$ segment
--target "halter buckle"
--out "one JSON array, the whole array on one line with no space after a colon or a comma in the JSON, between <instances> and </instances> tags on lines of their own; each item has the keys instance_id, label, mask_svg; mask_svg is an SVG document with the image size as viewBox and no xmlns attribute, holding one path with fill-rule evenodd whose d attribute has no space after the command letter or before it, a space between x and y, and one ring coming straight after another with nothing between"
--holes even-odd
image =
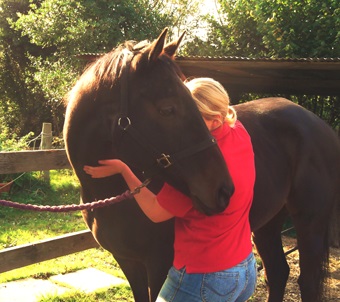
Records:
<instances>
[{"instance_id":1,"label":"halter buckle","mask_svg":"<svg viewBox=\"0 0 340 302\"><path fill-rule=\"evenodd\" d=\"M172 165L172 163L170 159L170 155L167 155L163 153L161 157L157 159L157 162L161 167L166 168L167 168Z\"/></svg>"},{"instance_id":2,"label":"halter buckle","mask_svg":"<svg viewBox=\"0 0 340 302\"><path fill-rule=\"evenodd\" d=\"M131 120L127 116L125 117L120 117L118 120L118 125L121 129L125 131L126 130L131 126Z\"/></svg>"}]
</instances>

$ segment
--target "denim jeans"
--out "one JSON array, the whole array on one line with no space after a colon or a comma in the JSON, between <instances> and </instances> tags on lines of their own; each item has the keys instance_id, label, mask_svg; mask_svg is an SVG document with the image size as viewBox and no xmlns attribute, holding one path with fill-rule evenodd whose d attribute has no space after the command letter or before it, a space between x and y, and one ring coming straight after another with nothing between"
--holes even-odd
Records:
<instances>
[{"instance_id":1,"label":"denim jeans","mask_svg":"<svg viewBox=\"0 0 340 302\"><path fill-rule=\"evenodd\" d=\"M194 273L192 274L186 273L185 268L178 270L173 267L170 269L166 280L160 292L156 302L226 302L230 301L243 302L250 298L255 291L257 275L256 262L252 252L246 259L237 265L229 269L213 273L208 273L200 274Z\"/></svg>"}]
</instances>

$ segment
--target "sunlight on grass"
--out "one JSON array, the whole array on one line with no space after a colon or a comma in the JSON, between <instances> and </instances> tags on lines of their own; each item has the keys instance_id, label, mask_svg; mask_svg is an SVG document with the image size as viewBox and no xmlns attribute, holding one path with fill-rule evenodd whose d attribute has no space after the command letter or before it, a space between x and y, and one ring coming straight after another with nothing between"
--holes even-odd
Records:
<instances>
[{"instance_id":1,"label":"sunlight on grass","mask_svg":"<svg viewBox=\"0 0 340 302\"><path fill-rule=\"evenodd\" d=\"M25 211L9 208L0 207L0 214L1 227L0 232L0 249L33 242L68 233L85 229L86 227L80 212L64 213L53 213ZM47 205L74 204L79 204L79 184L76 178L71 171L63 170L61 171L51 171L50 176L50 185L42 180L38 173L27 174L16 182L11 194L6 196L7 199L21 203L27 203Z\"/></svg>"},{"instance_id":2,"label":"sunlight on grass","mask_svg":"<svg viewBox=\"0 0 340 302\"><path fill-rule=\"evenodd\" d=\"M70 191L70 189L74 188L79 189L79 182L72 171L70 170L51 170L50 173L50 178L51 176L50 182L50 186L55 190L63 190Z\"/></svg>"},{"instance_id":3,"label":"sunlight on grass","mask_svg":"<svg viewBox=\"0 0 340 302\"><path fill-rule=\"evenodd\" d=\"M87 228L80 211L69 213L54 213L23 211L15 209L2 207L0 210L0 219L1 223L0 234L0 250L7 248L29 243L33 243L45 239L69 233L83 230ZM79 204L79 184L77 179L71 170L62 170L60 171L51 171L49 185L42 181L39 173L33 173L20 180L8 197L12 200L23 203L32 202L39 204L57 205L60 204ZM96 268L114 275L118 277L125 278L111 254L101 248L96 249L92 249L21 268L10 271L0 275L0 282L6 282L30 277L39 278L47 278L52 275L58 274L62 274L89 267Z\"/></svg>"},{"instance_id":4,"label":"sunlight on grass","mask_svg":"<svg viewBox=\"0 0 340 302\"><path fill-rule=\"evenodd\" d=\"M33 212L1 207L0 212L1 227L0 232L0 250L24 244L31 243L57 236L86 229L87 227L82 217L81 212L61 213ZM44 182L39 172L27 174L16 182L10 194L1 194L1 199L11 200L16 202L46 205L78 204L80 198L79 182L71 170L50 171L50 183ZM0 274L0 283L8 282L26 278L47 279L53 275L64 274L91 267L127 280L111 254L102 248L95 248L35 264ZM62 295L49 294L40 298L39 302L110 301L119 301L132 302L133 298L130 288L125 285L116 287L88 294L72 290Z\"/></svg>"},{"instance_id":5,"label":"sunlight on grass","mask_svg":"<svg viewBox=\"0 0 340 302\"><path fill-rule=\"evenodd\" d=\"M47 295L42 297L37 301L42 302L76 302L74 301L81 302L105 302L109 301L122 302L133 302L134 300L131 291L129 287L125 285L121 285L113 288L111 288L93 293L88 294L81 292L74 291L66 293L62 295Z\"/></svg>"},{"instance_id":6,"label":"sunlight on grass","mask_svg":"<svg viewBox=\"0 0 340 302\"><path fill-rule=\"evenodd\" d=\"M17 269L4 273L0 274L0 283L7 282L30 277L40 279L46 279L53 275L70 273L82 269L92 267L120 278L126 279L112 255L107 251L101 248L92 249L62 257Z\"/></svg>"}]
</instances>

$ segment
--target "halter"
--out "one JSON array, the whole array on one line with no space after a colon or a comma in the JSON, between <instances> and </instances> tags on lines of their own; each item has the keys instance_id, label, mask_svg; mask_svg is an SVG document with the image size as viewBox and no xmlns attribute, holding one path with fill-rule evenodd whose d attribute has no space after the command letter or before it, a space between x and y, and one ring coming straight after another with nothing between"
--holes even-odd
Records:
<instances>
[{"instance_id":1,"label":"halter","mask_svg":"<svg viewBox=\"0 0 340 302\"><path fill-rule=\"evenodd\" d=\"M168 153L158 151L154 146L152 142L148 141L143 135L139 133L133 125L131 120L128 115L128 103L129 99L128 88L128 84L130 65L134 55L131 53L127 55L126 62L124 66L121 71L121 98L120 102L121 108L120 116L118 119L118 125L121 130L125 133L129 134L136 142L149 152L154 160L155 165L151 168L146 171L142 173L146 175L151 178L155 173L155 168L159 167L166 169L183 159L206 149L213 146L217 143L215 138L211 136L207 139L193 146L187 148L181 151L171 154L166 154Z\"/></svg>"}]
</instances>

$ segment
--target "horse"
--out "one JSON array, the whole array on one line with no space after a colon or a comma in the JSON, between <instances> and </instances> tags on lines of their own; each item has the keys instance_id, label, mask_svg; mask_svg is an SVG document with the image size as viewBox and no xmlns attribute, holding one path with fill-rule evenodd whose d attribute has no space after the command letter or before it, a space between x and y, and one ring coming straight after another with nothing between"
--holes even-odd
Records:
<instances>
[{"instance_id":1,"label":"horse","mask_svg":"<svg viewBox=\"0 0 340 302\"><path fill-rule=\"evenodd\" d=\"M255 156L256 178L253 203L250 213L250 221L253 234L253 239L265 269L267 287L269 292L268 302L283 301L286 283L289 275L289 269L282 246L281 235L282 226L289 215L296 230L299 257L300 275L298 279L302 301L327 301L327 292L324 287L324 282L327 276L329 253L329 229L333 211L339 213L340 205L340 142L334 131L322 120L311 112L288 100L281 98L267 98L252 101L234 106L240 120L248 131L251 137Z\"/></svg>"},{"instance_id":2,"label":"horse","mask_svg":"<svg viewBox=\"0 0 340 302\"><path fill-rule=\"evenodd\" d=\"M154 42L120 47L100 58L86 70L68 96L64 133L68 158L80 181L82 203L117 195L128 188L120 176L116 176L100 179L92 179L82 171L84 164L95 165L99 159L112 158L122 158L142 178L153 178L149 188L156 193L166 181L192 198L194 208L208 215L220 212L228 206L228 201L233 191L233 184L228 169L208 132L192 99L182 82L185 78L173 60L182 38L165 46L166 28ZM255 154L256 180L250 218L254 242L265 268L269 302L283 301L289 269L282 247L281 230L285 219L290 216L296 229L301 273L298 280L302 301L321 301L327 294L323 286L326 275L329 250L328 231L331 214L339 208L340 186L340 142L333 130L316 115L286 99L280 98L267 98L252 101L234 106L239 119L250 134ZM84 219L99 244L112 253L128 279L136 302L155 301L173 260L173 220L157 224L150 222L132 199L105 208L83 212Z\"/></svg>"},{"instance_id":3,"label":"horse","mask_svg":"<svg viewBox=\"0 0 340 302\"><path fill-rule=\"evenodd\" d=\"M119 158L125 161L141 179L153 179L150 189L156 192L161 188L162 183L166 181L191 198L197 206L210 214L219 212L225 209L234 190L233 183L219 147L207 128L189 91L183 83L183 76L173 59L182 39L183 35L176 41L166 44L167 29L152 43L136 43L128 41L105 55L88 67L67 96L67 104L64 127L64 136L68 158L81 184L81 202L86 203L96 200L119 195L128 189L121 176L114 176L102 179L92 179L82 170L85 164L96 165L101 158ZM82 212L85 221L97 241L102 247L111 252L129 281L135 300L143 302L155 300L173 261L173 220L158 224L153 223L142 213L135 200L127 200L118 204L105 208Z\"/></svg>"}]
</instances>

